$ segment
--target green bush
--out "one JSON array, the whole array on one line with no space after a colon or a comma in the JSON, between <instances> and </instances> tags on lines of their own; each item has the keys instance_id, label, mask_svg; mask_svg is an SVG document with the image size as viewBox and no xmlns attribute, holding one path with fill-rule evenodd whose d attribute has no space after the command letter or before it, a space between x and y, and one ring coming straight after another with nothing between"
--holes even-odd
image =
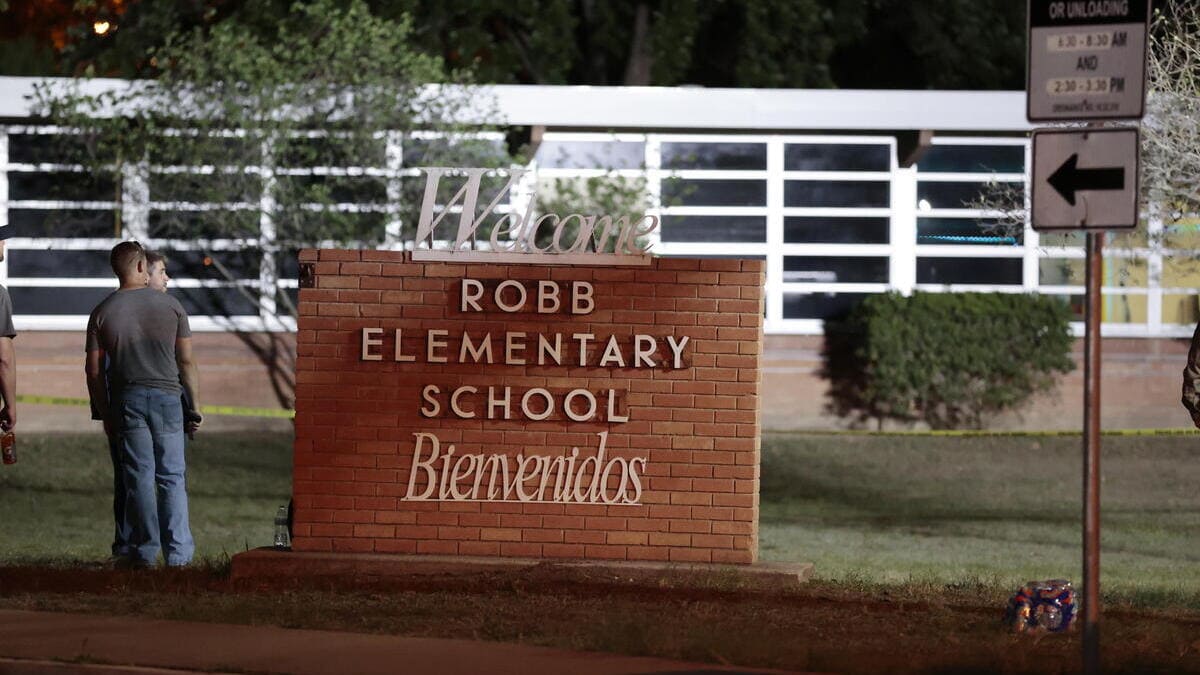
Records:
<instances>
[{"instance_id":1,"label":"green bush","mask_svg":"<svg viewBox=\"0 0 1200 675\"><path fill-rule=\"evenodd\" d=\"M1057 375L1073 370L1069 308L1058 299L1037 295L989 293L914 293L910 298L894 293L870 296L842 319L827 321L823 373L831 382L829 409L838 415L857 417L860 422L875 418L881 426L885 418L905 422L924 421L932 428L981 428L986 416L1023 405L1033 393L1052 389Z\"/></svg>"}]
</instances>

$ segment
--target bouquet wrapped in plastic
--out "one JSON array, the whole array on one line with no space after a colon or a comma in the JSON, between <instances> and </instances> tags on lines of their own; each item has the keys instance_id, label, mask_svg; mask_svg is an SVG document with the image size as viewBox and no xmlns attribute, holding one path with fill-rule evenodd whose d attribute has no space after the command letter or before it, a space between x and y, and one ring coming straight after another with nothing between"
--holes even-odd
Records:
<instances>
[{"instance_id":1,"label":"bouquet wrapped in plastic","mask_svg":"<svg viewBox=\"0 0 1200 675\"><path fill-rule=\"evenodd\" d=\"M1043 581L1030 581L1017 591L1009 601L1006 622L1017 632L1036 631L1061 632L1073 627L1073 620L1077 612L1076 596L1070 580L1054 579Z\"/></svg>"}]
</instances>

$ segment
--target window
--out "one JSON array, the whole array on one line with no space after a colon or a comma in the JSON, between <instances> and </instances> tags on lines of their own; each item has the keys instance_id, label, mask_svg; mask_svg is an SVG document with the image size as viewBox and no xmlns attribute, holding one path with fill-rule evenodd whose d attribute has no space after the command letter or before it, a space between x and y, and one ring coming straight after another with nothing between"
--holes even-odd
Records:
<instances>
[{"instance_id":1,"label":"window","mask_svg":"<svg viewBox=\"0 0 1200 675\"><path fill-rule=\"evenodd\" d=\"M176 287L168 289L171 295L177 298L190 316L205 316L209 315L226 316L251 316L259 314L258 304L246 296L257 297L258 290L254 288L246 289L247 293L235 288L181 288Z\"/></svg>"},{"instance_id":2,"label":"window","mask_svg":"<svg viewBox=\"0 0 1200 675\"><path fill-rule=\"evenodd\" d=\"M890 183L886 181L785 181L785 207L890 207Z\"/></svg>"},{"instance_id":3,"label":"window","mask_svg":"<svg viewBox=\"0 0 1200 675\"><path fill-rule=\"evenodd\" d=\"M665 242L766 242L766 218L757 216L677 216L667 215L662 218L660 230L661 240Z\"/></svg>"},{"instance_id":4,"label":"window","mask_svg":"<svg viewBox=\"0 0 1200 675\"><path fill-rule=\"evenodd\" d=\"M386 182L378 178L370 177L328 176L278 176L276 188L279 192L278 197L283 200L305 202L359 204L382 204L387 202L387 189ZM484 197L484 183L481 182L480 199ZM483 204L490 203L484 200Z\"/></svg>"},{"instance_id":5,"label":"window","mask_svg":"<svg viewBox=\"0 0 1200 675\"><path fill-rule=\"evenodd\" d=\"M857 293L785 293L783 299L783 319L830 319L842 316L846 314L864 300L869 294Z\"/></svg>"},{"instance_id":6,"label":"window","mask_svg":"<svg viewBox=\"0 0 1200 675\"><path fill-rule=\"evenodd\" d=\"M46 163L74 163L80 157L85 156L87 152L85 140L81 136L64 134L34 134L14 133L9 135L9 161L15 163L39 164Z\"/></svg>"},{"instance_id":7,"label":"window","mask_svg":"<svg viewBox=\"0 0 1200 675\"><path fill-rule=\"evenodd\" d=\"M784 260L783 282L851 283L884 283L888 281L889 259L885 257L815 256L786 256Z\"/></svg>"},{"instance_id":8,"label":"window","mask_svg":"<svg viewBox=\"0 0 1200 675\"><path fill-rule=\"evenodd\" d=\"M1139 294L1104 294L1102 302L1102 322L1111 323L1147 323L1147 296Z\"/></svg>"},{"instance_id":9,"label":"window","mask_svg":"<svg viewBox=\"0 0 1200 675\"><path fill-rule=\"evenodd\" d=\"M811 144L786 144L784 150L784 169L790 171L889 171L891 166L891 149L889 145L875 144L831 144L813 143Z\"/></svg>"},{"instance_id":10,"label":"window","mask_svg":"<svg viewBox=\"0 0 1200 675\"><path fill-rule=\"evenodd\" d=\"M1084 278L1085 270L1084 261L1080 259L1056 258L1040 258L1039 263L1039 284L1047 286L1074 285L1082 285L1086 282Z\"/></svg>"},{"instance_id":11,"label":"window","mask_svg":"<svg viewBox=\"0 0 1200 675\"><path fill-rule=\"evenodd\" d=\"M1189 294L1164 294L1162 300L1162 322L1170 324L1196 324L1200 319L1200 296Z\"/></svg>"},{"instance_id":12,"label":"window","mask_svg":"<svg viewBox=\"0 0 1200 675\"><path fill-rule=\"evenodd\" d=\"M919 181L918 186L918 206L923 210L930 208L939 209L962 209L977 208L972 204L981 202L987 188L987 182L949 182Z\"/></svg>"},{"instance_id":13,"label":"window","mask_svg":"<svg viewBox=\"0 0 1200 675\"><path fill-rule=\"evenodd\" d=\"M219 270L217 263L224 267L234 279L247 279L258 280L262 257L261 252L256 249L245 249L234 251L214 251L209 253L193 250L174 251L170 250L157 251L165 256L168 262L168 271L172 277L179 279L191 278L224 281L231 280Z\"/></svg>"},{"instance_id":14,"label":"window","mask_svg":"<svg viewBox=\"0 0 1200 675\"><path fill-rule=\"evenodd\" d=\"M934 173L939 172L968 173L1024 173L1025 149L1023 145L988 146L978 145L932 145L918 161L918 172Z\"/></svg>"},{"instance_id":15,"label":"window","mask_svg":"<svg viewBox=\"0 0 1200 675\"><path fill-rule=\"evenodd\" d=\"M120 200L115 189L116 184L112 177L74 172L49 172L29 173L13 172L8 174L10 200L62 200L85 201L107 201Z\"/></svg>"},{"instance_id":16,"label":"window","mask_svg":"<svg viewBox=\"0 0 1200 675\"><path fill-rule=\"evenodd\" d=\"M963 258L941 257L918 257L916 267L918 284L1002 285L1020 285L1022 281L1022 260L1018 258Z\"/></svg>"},{"instance_id":17,"label":"window","mask_svg":"<svg viewBox=\"0 0 1200 675\"><path fill-rule=\"evenodd\" d=\"M148 161L151 165L168 166L188 166L221 165L230 163L230 158L236 158L235 163L256 163L261 162L262 140L245 137L217 137L209 136L202 139L176 137L176 143L156 143L150 150ZM285 146L283 153L279 155L279 165L287 165L287 160L295 157ZM298 145L306 143L305 139L294 139L294 143ZM335 163L324 157L324 161Z\"/></svg>"},{"instance_id":18,"label":"window","mask_svg":"<svg viewBox=\"0 0 1200 675\"><path fill-rule=\"evenodd\" d=\"M1086 281L1086 261L1082 258L1040 258L1039 263L1039 284L1044 285L1084 285ZM1105 257L1103 261L1103 286L1145 287L1147 283L1147 266L1145 260L1128 258L1113 258Z\"/></svg>"},{"instance_id":19,"label":"window","mask_svg":"<svg viewBox=\"0 0 1200 675\"><path fill-rule=\"evenodd\" d=\"M260 234L259 213L252 211L223 211L223 215L217 220L211 219L212 211L208 212L208 218L202 218L200 212L180 210L162 210L152 209L148 216L149 233L151 237L161 239L182 239L257 238Z\"/></svg>"},{"instance_id":20,"label":"window","mask_svg":"<svg viewBox=\"0 0 1200 675\"><path fill-rule=\"evenodd\" d=\"M669 179L662 182L663 202L668 205L691 206L764 206L766 202L766 180L703 180Z\"/></svg>"},{"instance_id":21,"label":"window","mask_svg":"<svg viewBox=\"0 0 1200 675\"><path fill-rule=\"evenodd\" d=\"M784 242L789 243L846 243L875 244L888 243L890 239L890 221L886 218L864 217L786 217L784 221Z\"/></svg>"},{"instance_id":22,"label":"window","mask_svg":"<svg viewBox=\"0 0 1200 675\"><path fill-rule=\"evenodd\" d=\"M10 286L9 290L15 313L21 315L80 315L86 317L106 296L117 289L115 278L112 287L83 287L79 288Z\"/></svg>"},{"instance_id":23,"label":"window","mask_svg":"<svg viewBox=\"0 0 1200 675\"><path fill-rule=\"evenodd\" d=\"M694 143L664 142L661 147L662 167L668 169L765 170L766 166L766 145L762 143Z\"/></svg>"},{"instance_id":24,"label":"window","mask_svg":"<svg viewBox=\"0 0 1200 675\"><path fill-rule=\"evenodd\" d=\"M370 143L347 144L345 137L327 136L289 138L275 147L277 165L281 167L343 167L384 166L386 162L386 143L382 138ZM233 156L257 156L259 148L239 146L243 139L222 139L229 143L229 152L238 154ZM193 158L181 163L194 164L201 163ZM220 158L214 158L218 163Z\"/></svg>"},{"instance_id":25,"label":"window","mask_svg":"<svg viewBox=\"0 0 1200 675\"><path fill-rule=\"evenodd\" d=\"M635 169L644 165L645 146L642 142L602 141L580 141L546 140L539 145L536 155L539 167L548 168L615 169Z\"/></svg>"},{"instance_id":26,"label":"window","mask_svg":"<svg viewBox=\"0 0 1200 675\"><path fill-rule=\"evenodd\" d=\"M8 213L12 236L36 238L100 238L117 237L121 234L116 230L116 218L114 209L99 210L67 209L44 210L40 209L10 209Z\"/></svg>"},{"instance_id":27,"label":"window","mask_svg":"<svg viewBox=\"0 0 1200 675\"><path fill-rule=\"evenodd\" d=\"M967 218L946 218L918 217L917 222L917 243L936 245L983 245L1016 246L1023 244L1024 227L1003 225L994 220Z\"/></svg>"},{"instance_id":28,"label":"window","mask_svg":"<svg viewBox=\"0 0 1200 675\"><path fill-rule=\"evenodd\" d=\"M109 251L89 250L78 251L34 250L18 249L8 252L8 273L10 277L18 277L111 278L115 280L109 261Z\"/></svg>"},{"instance_id":29,"label":"window","mask_svg":"<svg viewBox=\"0 0 1200 675\"><path fill-rule=\"evenodd\" d=\"M221 175L217 176L186 173L165 174L153 173L147 179L151 200L160 202L217 203L233 203L244 202L257 203L261 197L262 187L262 179L256 175Z\"/></svg>"}]
</instances>

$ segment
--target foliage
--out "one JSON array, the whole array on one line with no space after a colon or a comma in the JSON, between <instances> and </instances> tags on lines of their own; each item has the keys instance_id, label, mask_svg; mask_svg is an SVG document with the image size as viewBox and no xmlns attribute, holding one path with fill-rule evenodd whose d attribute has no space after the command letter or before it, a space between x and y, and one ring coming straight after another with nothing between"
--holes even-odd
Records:
<instances>
[{"instance_id":1,"label":"foliage","mask_svg":"<svg viewBox=\"0 0 1200 675\"><path fill-rule=\"evenodd\" d=\"M119 89L93 87L88 79L39 85L35 102L47 121L74 131L49 137L61 145L53 153L62 163L82 165L89 176L115 190L117 237L134 237L190 263L195 276L224 280L227 288L182 290L211 315L245 314L247 305L272 322L271 327L296 314L294 292L276 291L270 280L294 275L295 250L307 247L368 247L412 240L424 182L414 166L505 166L511 161L502 142L483 137L472 119L491 116L486 100L468 100L464 74L445 73L440 61L412 49L410 20L403 17L393 21L373 16L364 1L317 0L293 5L278 21L212 21L177 32L144 55L156 79L134 81ZM242 336L267 364L283 404L291 406L293 352L273 339L267 344Z\"/></svg>"},{"instance_id":2,"label":"foliage","mask_svg":"<svg viewBox=\"0 0 1200 675\"><path fill-rule=\"evenodd\" d=\"M472 69L481 81L497 83L673 86L684 83L713 87L784 87L1020 89L1024 80L1024 3L1007 0L802 0L639 0L618 3L599 0L473 0L467 3L438 0L368 0L371 15L386 20L413 19L408 48L441 60L448 69ZM251 31L267 34L289 13L288 0L168 0L136 3L78 2L69 41L58 47L58 72L133 77L152 76L156 70L146 54L174 32L210 28L223 23L239 23ZM93 18L111 19L119 28L100 35L89 30ZM19 64L0 63L0 72L10 73ZM0 32L0 52L9 38ZM37 5L33 0L19 0L20 6Z\"/></svg>"},{"instance_id":3,"label":"foliage","mask_svg":"<svg viewBox=\"0 0 1200 675\"><path fill-rule=\"evenodd\" d=\"M1168 223L1200 213L1200 187L1195 179L1200 173L1200 3L1169 0L1156 10L1151 33L1148 84L1147 117L1142 129L1143 179L1146 201L1158 209Z\"/></svg>"},{"instance_id":4,"label":"foliage","mask_svg":"<svg viewBox=\"0 0 1200 675\"><path fill-rule=\"evenodd\" d=\"M573 213L598 216L611 215L614 220L627 216L631 222L641 218L652 205L647 188L647 181L644 174L633 177L622 176L613 171L607 171L604 175L581 178L557 178L547 181L539 192L538 211L542 213L554 213L564 217ZM578 219L573 219L563 229L561 240L565 242L576 241L579 227ZM542 248L549 244L552 233L547 227L538 231L537 245ZM617 239L611 238L602 252L613 253ZM601 236L601 232L593 231L593 246Z\"/></svg>"},{"instance_id":5,"label":"foliage","mask_svg":"<svg viewBox=\"0 0 1200 675\"><path fill-rule=\"evenodd\" d=\"M843 88L956 89L1023 89L1026 40L1025 3L1005 0L834 0L826 3L837 16L837 47L831 58L833 80Z\"/></svg>"},{"instance_id":6,"label":"foliage","mask_svg":"<svg viewBox=\"0 0 1200 675\"><path fill-rule=\"evenodd\" d=\"M936 429L967 427L980 428L989 415L1020 406L1035 393L1052 389L1057 374L1069 372L1074 366L1069 354L1072 342L1069 308L1052 296L987 293L916 293L909 297L893 293L868 297L842 320L827 321L824 375L830 380L831 408L837 415L879 420L922 421Z\"/></svg>"},{"instance_id":7,"label":"foliage","mask_svg":"<svg viewBox=\"0 0 1200 675\"><path fill-rule=\"evenodd\" d=\"M575 39L576 24L575 3L558 0L476 0L472 2L446 2L439 0L383 0L372 4L375 11L385 17L408 15L414 18L413 40L419 50L443 60L448 68L471 68L480 81L496 83L566 84L572 64L577 60L579 48Z\"/></svg>"},{"instance_id":8,"label":"foliage","mask_svg":"<svg viewBox=\"0 0 1200 675\"><path fill-rule=\"evenodd\" d=\"M692 41L694 46L687 55L686 70L677 78L660 82L664 84L689 83L712 87L810 88L836 86L831 74L830 62L837 40L838 20L836 6L844 3L839 0L718 0L699 4Z\"/></svg>"},{"instance_id":9,"label":"foliage","mask_svg":"<svg viewBox=\"0 0 1200 675\"><path fill-rule=\"evenodd\" d=\"M79 130L62 152L91 169L119 174L121 189L176 202L176 208L158 210L141 225L153 239L241 239L249 244L242 252L253 257L328 242L370 244L403 239L414 223L423 179L405 172L405 167L436 165L498 166L509 163L502 145L465 132L469 114L486 113L486 102L472 101L444 73L438 60L415 52L410 45L411 24L407 19L387 20L372 16L364 2L320 1L294 4L283 20L268 27L229 21L172 35L149 55L159 77L100 94L89 93L86 82L38 87L38 104L51 122ZM216 264L230 264L231 254L211 255ZM443 82L435 96L424 85Z\"/></svg>"},{"instance_id":10,"label":"foliage","mask_svg":"<svg viewBox=\"0 0 1200 675\"><path fill-rule=\"evenodd\" d=\"M1165 249L1164 264L1168 267L1193 268L1200 246L1200 186L1194 178L1200 174L1200 4L1179 0L1156 1L1148 48L1146 117L1141 127L1141 212L1143 220L1137 231L1108 234L1106 248L1120 249L1158 247ZM1015 236L1022 233L1029 218L1026 190L1010 183L991 182L966 207L989 211L998 231ZM1148 217L1155 217L1163 223L1162 229L1150 232L1145 224Z\"/></svg>"}]
</instances>

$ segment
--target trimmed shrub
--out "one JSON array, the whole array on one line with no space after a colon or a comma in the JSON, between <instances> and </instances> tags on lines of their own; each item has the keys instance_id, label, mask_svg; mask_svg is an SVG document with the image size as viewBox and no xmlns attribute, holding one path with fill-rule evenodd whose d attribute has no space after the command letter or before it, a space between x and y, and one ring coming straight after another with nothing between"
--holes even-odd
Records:
<instances>
[{"instance_id":1,"label":"trimmed shrub","mask_svg":"<svg viewBox=\"0 0 1200 675\"><path fill-rule=\"evenodd\" d=\"M1055 298L1030 294L976 293L917 293L907 297L894 293L870 296L842 319L826 321L823 375L831 381L829 410L841 416L869 420L925 421L933 429L980 428L988 415L1022 406L1034 393L1053 389L1057 376L1075 368L1069 353L1073 339L1069 329L1070 311L1066 304Z\"/></svg>"}]
</instances>

